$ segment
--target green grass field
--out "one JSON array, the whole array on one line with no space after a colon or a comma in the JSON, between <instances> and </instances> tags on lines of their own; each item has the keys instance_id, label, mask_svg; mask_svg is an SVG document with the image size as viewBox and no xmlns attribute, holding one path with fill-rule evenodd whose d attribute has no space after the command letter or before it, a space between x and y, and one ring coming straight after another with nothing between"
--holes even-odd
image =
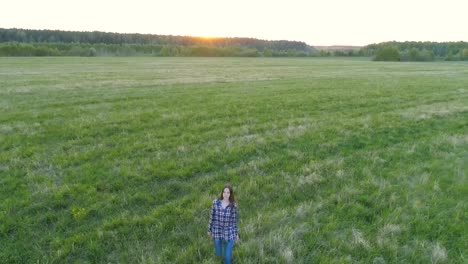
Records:
<instances>
[{"instance_id":1,"label":"green grass field","mask_svg":"<svg viewBox=\"0 0 468 264\"><path fill-rule=\"evenodd\" d=\"M466 263L468 259L468 181L468 62L401 63L375 62L361 59L189 58L0 58L0 263L216 263L211 242L206 233L211 203L226 182L233 185L239 208L240 241L233 248L234 263Z\"/></svg>"}]
</instances>

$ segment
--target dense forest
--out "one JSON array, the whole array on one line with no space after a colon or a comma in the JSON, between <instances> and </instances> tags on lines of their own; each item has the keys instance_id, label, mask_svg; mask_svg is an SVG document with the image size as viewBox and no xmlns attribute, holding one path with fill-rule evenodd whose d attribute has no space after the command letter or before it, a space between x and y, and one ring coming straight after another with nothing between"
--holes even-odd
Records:
<instances>
[{"instance_id":1,"label":"dense forest","mask_svg":"<svg viewBox=\"0 0 468 264\"><path fill-rule=\"evenodd\" d=\"M251 38L209 38L182 36L143 34L128 34L97 32L85 32L50 30L6 29L0 29L0 56L139 56L257 56L310 56L316 53L315 49L303 42L282 40L276 41L262 40Z\"/></svg>"},{"instance_id":2,"label":"dense forest","mask_svg":"<svg viewBox=\"0 0 468 264\"><path fill-rule=\"evenodd\" d=\"M303 42L282 40L274 41L251 38L208 38L185 36L146 34L129 34L100 32L96 31L88 32L50 30L10 29L0 28L0 56L191 56L214 57L302 57L319 56L323 57L330 56L357 56L370 57L378 61L401 61L468 60L468 42L386 42L368 45L359 49L353 48L347 48L331 50L316 48Z\"/></svg>"}]
</instances>

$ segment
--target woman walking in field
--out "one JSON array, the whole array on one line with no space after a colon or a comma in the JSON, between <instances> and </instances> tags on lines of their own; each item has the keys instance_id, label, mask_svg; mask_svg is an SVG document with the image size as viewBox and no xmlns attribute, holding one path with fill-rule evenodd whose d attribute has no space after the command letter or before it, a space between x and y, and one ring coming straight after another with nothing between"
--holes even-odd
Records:
<instances>
[{"instance_id":1,"label":"woman walking in field","mask_svg":"<svg viewBox=\"0 0 468 264\"><path fill-rule=\"evenodd\" d=\"M232 248L235 241L239 239L237 227L237 206L235 203L234 194L231 186L225 185L218 199L215 199L212 204L210 218L208 228L208 235L214 240L215 255L224 257L224 264L230 264L231 262ZM224 255L223 252L223 246L224 248Z\"/></svg>"}]
</instances>

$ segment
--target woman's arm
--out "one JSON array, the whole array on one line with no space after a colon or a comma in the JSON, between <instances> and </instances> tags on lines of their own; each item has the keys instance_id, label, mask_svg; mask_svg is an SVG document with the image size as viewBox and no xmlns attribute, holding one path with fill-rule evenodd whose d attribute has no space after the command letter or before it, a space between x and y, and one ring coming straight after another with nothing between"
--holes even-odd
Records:
<instances>
[{"instance_id":1,"label":"woman's arm","mask_svg":"<svg viewBox=\"0 0 468 264\"><path fill-rule=\"evenodd\" d=\"M213 221L215 213L215 201L213 201L211 209L210 217L208 227L208 234L211 235L212 233Z\"/></svg>"},{"instance_id":2,"label":"woman's arm","mask_svg":"<svg viewBox=\"0 0 468 264\"><path fill-rule=\"evenodd\" d=\"M233 220L233 223L232 223L234 227L236 239L238 240L239 239L238 232L238 228L237 224L238 222L237 205L234 205L233 210L232 216Z\"/></svg>"}]
</instances>

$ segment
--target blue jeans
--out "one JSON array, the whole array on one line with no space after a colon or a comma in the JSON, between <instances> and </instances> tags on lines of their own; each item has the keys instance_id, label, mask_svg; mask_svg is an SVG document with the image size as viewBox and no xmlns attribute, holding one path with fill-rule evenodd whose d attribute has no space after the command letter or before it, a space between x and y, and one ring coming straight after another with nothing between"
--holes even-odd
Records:
<instances>
[{"instance_id":1,"label":"blue jeans","mask_svg":"<svg viewBox=\"0 0 468 264\"><path fill-rule=\"evenodd\" d=\"M226 264L230 264L231 262L232 248L234 244L234 240L214 239L213 238L214 241L215 255L220 256L222 256L224 259L224 263ZM224 244L224 255L222 249L222 248Z\"/></svg>"}]
</instances>

